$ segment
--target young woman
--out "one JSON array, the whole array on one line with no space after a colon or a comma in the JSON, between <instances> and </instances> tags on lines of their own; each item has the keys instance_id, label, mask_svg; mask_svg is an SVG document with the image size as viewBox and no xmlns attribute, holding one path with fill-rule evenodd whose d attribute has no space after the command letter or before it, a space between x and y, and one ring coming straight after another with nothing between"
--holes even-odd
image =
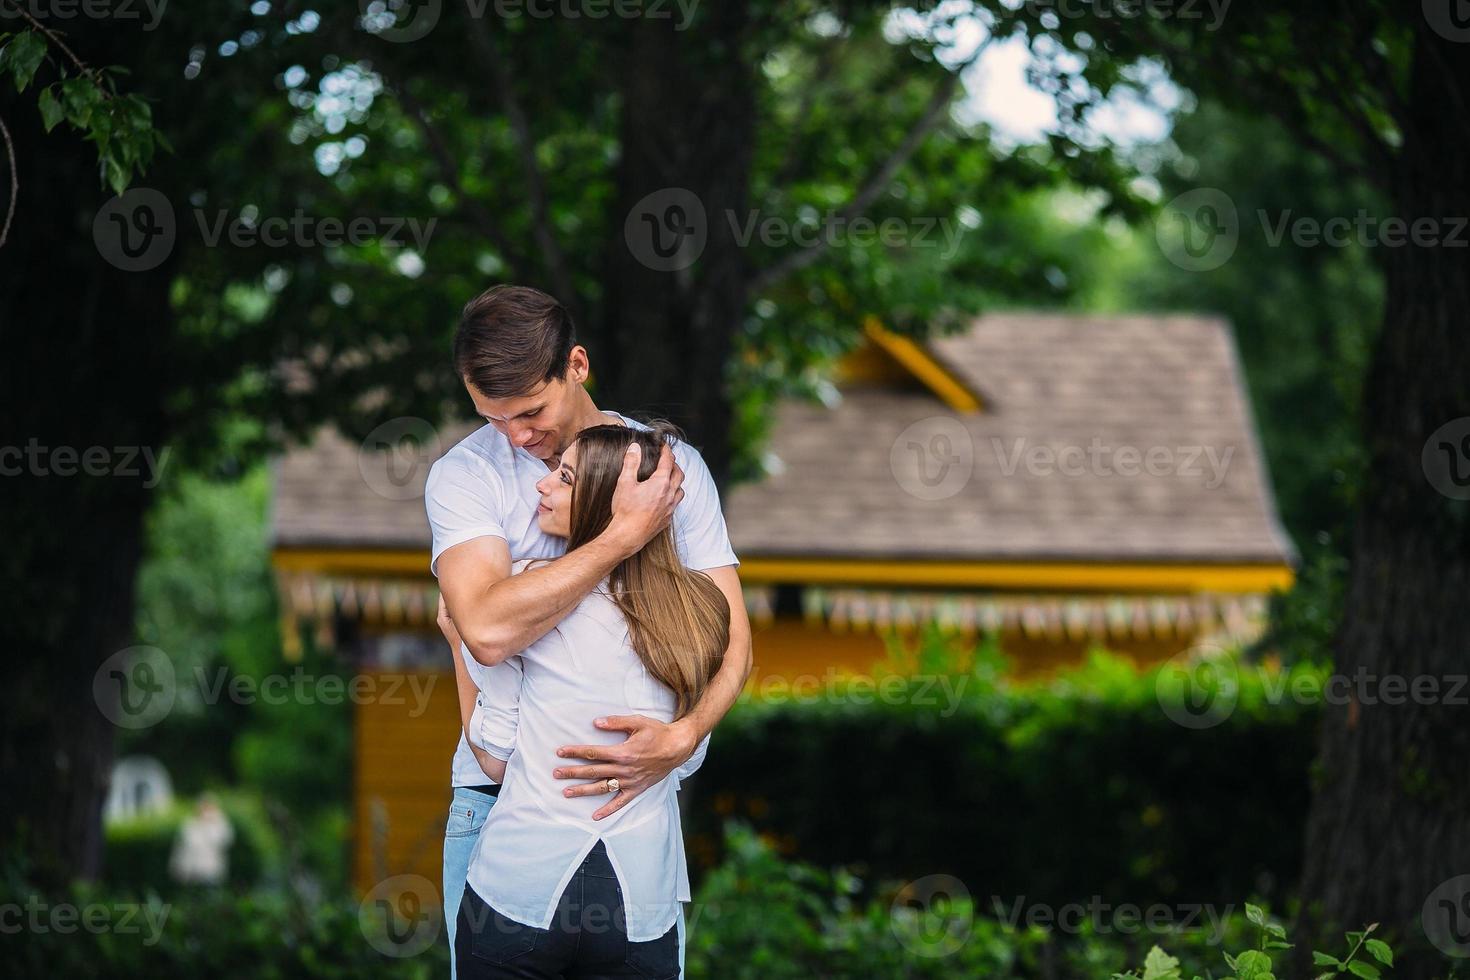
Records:
<instances>
[{"instance_id":1,"label":"young woman","mask_svg":"<svg viewBox=\"0 0 1470 980\"><path fill-rule=\"evenodd\" d=\"M491 755L508 761L498 798L485 821L471 863L456 929L456 969L460 978L675 978L680 972L676 919L689 894L675 789L701 759L708 739L686 765L600 822L591 818L607 797L571 794L554 776L557 746L594 741L617 742L622 734L586 728L588 717L639 713L668 723L690 710L719 668L729 635L729 603L708 576L681 565L671 530L665 530L619 566L553 630L519 654L520 684L512 745L501 744L509 727L496 707L505 697L485 697L471 724ZM584 429L539 486L538 524L549 534L567 537L569 551L599 535L610 521L612 496L627 448L636 439L642 448L641 480L653 473L663 443L675 437L672 428L607 425ZM604 793L618 792L615 780L604 780Z\"/></svg>"}]
</instances>

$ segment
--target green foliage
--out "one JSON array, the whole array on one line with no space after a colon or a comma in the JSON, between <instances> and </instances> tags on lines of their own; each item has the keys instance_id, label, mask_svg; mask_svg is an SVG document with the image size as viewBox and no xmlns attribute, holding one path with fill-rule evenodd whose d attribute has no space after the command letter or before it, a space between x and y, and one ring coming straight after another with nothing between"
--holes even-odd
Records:
<instances>
[{"instance_id":1,"label":"green foliage","mask_svg":"<svg viewBox=\"0 0 1470 980\"><path fill-rule=\"evenodd\" d=\"M1010 923L987 915L982 901L959 894L934 902L895 884L866 885L848 869L826 870L781 858L773 844L737 820L724 827L726 860L707 876L688 907L687 976L739 980L796 980L813 976L911 980L959 977L1036 980L1059 976L1158 980L1217 975L1222 958L1236 980L1269 980L1275 975L1273 957L1286 948L1284 928L1256 905L1227 906L1221 921L1209 928L1083 920L1066 928ZM109 929L68 932L26 929L0 948L0 971L9 976L182 978L204 975L226 977L442 977L448 952L442 938L419 955L394 960L373 950L362 928L357 900L334 890L322 899L307 899L288 887L180 890L172 894L126 888L77 886L63 896L41 897L28 885L22 868L11 865L0 876L6 894L44 902L136 910L137 932ZM1346 974L1371 979L1393 965L1393 951L1369 928L1347 936L1352 949L1342 958L1317 953L1323 977ZM1124 972L1124 964L1142 959L1142 970Z\"/></svg>"},{"instance_id":2,"label":"green foliage","mask_svg":"<svg viewBox=\"0 0 1470 980\"><path fill-rule=\"evenodd\" d=\"M249 787L256 824L266 827L275 857L267 872L279 878L306 871L332 885L346 882L345 838L350 793L352 710L347 699L256 698L241 702L226 694L236 677L250 681L252 691L267 677L299 673L320 682L349 680L353 671L334 654L309 643L300 662L289 662L282 651L266 533L270 476L261 466L232 481L218 481L179 469L169 474L167 496L149 517L148 553L140 571L137 602L139 641L163 649L174 665L179 694L174 709L162 722L144 731L120 731L120 752L154 755L166 765L179 793L192 794L234 786Z\"/></svg>"},{"instance_id":3,"label":"green foliage","mask_svg":"<svg viewBox=\"0 0 1470 980\"><path fill-rule=\"evenodd\" d=\"M1259 929L1257 948L1245 950L1233 956L1229 953L1222 954L1231 972L1224 980L1276 980L1274 953L1290 949L1285 928L1280 922L1271 919L1262 907L1246 904L1247 920ZM1384 968L1392 968L1394 958L1391 947L1383 940L1367 938L1379 927L1375 923L1358 932L1348 932L1346 938L1351 947L1343 959L1321 951L1313 951L1313 966L1329 968L1316 976L1316 980L1329 980L1333 976L1348 975L1375 980L1384 974ZM1113 973L1113 980L1182 980L1185 976L1179 960L1153 945L1148 954L1141 972Z\"/></svg>"},{"instance_id":4,"label":"green foliage","mask_svg":"<svg viewBox=\"0 0 1470 980\"><path fill-rule=\"evenodd\" d=\"M129 185L135 175L146 171L159 145L167 147L167 139L153 127L152 108L142 95L120 93L116 81L123 68L92 69L78 59L70 50L57 43L52 51L47 41L55 37L38 27L0 35L0 71L8 71L17 91L24 93L50 55L58 78L38 88L37 103L45 131L49 133L64 120L96 146L101 182L120 195Z\"/></svg>"},{"instance_id":5,"label":"green foliage","mask_svg":"<svg viewBox=\"0 0 1470 980\"><path fill-rule=\"evenodd\" d=\"M770 845L740 823L727 828L727 861L706 879L689 910L688 976L758 980L817 976L935 978L959 976L1003 977L1033 974L1046 934L1038 929L1013 929L977 914L972 905L964 900L937 911L938 921L918 923L894 910L892 893L862 902L854 895L858 883L846 872L826 873L808 865L783 861Z\"/></svg>"},{"instance_id":6,"label":"green foliage","mask_svg":"<svg viewBox=\"0 0 1470 980\"><path fill-rule=\"evenodd\" d=\"M783 854L826 865L854 865L867 879L908 879L941 869L965 882L983 883L987 895L1061 903L1100 894L1112 901L1226 902L1236 895L1281 889L1297 878L1301 840L1279 828L1301 825L1309 802L1308 770L1315 751L1321 668L1304 663L1285 670L1228 658L1197 678L1228 683L1230 712L1204 728L1182 727L1165 710L1171 674L1157 670L1140 673L1125 661L1098 653L1088 664L1037 683L1006 680L991 655L982 655L959 672L893 680L880 697L864 682L838 681L804 697L741 701L722 724L705 767L686 788L691 853L709 862L718 852L718 819L740 817L780 844ZM1219 787L1239 787L1248 767L1251 805L1221 808ZM861 806L832 806L856 796Z\"/></svg>"}]
</instances>

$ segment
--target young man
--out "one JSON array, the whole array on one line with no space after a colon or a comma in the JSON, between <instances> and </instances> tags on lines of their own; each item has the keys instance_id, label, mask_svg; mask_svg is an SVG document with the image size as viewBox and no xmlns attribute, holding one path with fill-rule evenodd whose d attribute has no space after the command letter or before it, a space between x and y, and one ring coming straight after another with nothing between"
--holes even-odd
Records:
<instances>
[{"instance_id":1,"label":"young man","mask_svg":"<svg viewBox=\"0 0 1470 980\"><path fill-rule=\"evenodd\" d=\"M648 480L637 481L637 447L632 447L614 496L612 521L601 536L565 555L564 542L541 532L536 520L537 485L581 429L610 422L637 423L597 409L583 385L589 374L588 352L577 343L569 314L555 299L535 289L503 285L490 289L466 305L455 340L453 361L478 414L488 422L454 447L432 467L426 487L426 506L433 534L431 565L453 624L476 663L493 668L551 630L626 557L632 555L672 521L681 558L688 567L705 571L726 596L731 610L730 645L712 685L690 713L668 725L640 716L586 719L589 726L629 733L621 744L565 746L558 753L570 761L554 774L569 781L571 795L606 794L612 779L617 789L595 817L608 815L682 765L733 704L750 670L750 631L736 569L714 483L699 453L685 443L664 451L658 468ZM462 732L453 765L454 800L446 830L444 870L445 910L452 950L458 909L475 840L498 790L486 776ZM511 577L511 562L525 557L556 560Z\"/></svg>"}]
</instances>

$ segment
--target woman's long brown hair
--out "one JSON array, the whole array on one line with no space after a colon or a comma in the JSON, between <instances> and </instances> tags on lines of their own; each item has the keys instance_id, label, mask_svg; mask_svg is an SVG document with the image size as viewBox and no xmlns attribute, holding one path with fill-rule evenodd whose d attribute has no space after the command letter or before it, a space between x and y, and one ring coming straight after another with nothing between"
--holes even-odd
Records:
<instances>
[{"instance_id":1,"label":"woman's long brown hair","mask_svg":"<svg viewBox=\"0 0 1470 980\"><path fill-rule=\"evenodd\" d=\"M729 641L729 607L726 597L706 574L685 568L678 555L672 528L666 528L610 572L610 594L627 619L631 644L650 674L675 692L677 719L693 708L719 668ZM568 551L597 537L610 524L612 500L628 446L635 441L642 451L637 479L646 480L656 468L663 446L678 438L677 428L659 421L648 431L614 424L585 428L576 438L576 471L573 483Z\"/></svg>"}]
</instances>

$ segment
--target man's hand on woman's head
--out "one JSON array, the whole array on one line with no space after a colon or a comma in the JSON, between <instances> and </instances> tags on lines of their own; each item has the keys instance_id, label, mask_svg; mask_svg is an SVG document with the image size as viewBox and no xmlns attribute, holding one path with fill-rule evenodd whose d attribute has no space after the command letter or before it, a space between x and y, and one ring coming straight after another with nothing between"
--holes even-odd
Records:
<instances>
[{"instance_id":1,"label":"man's hand on woman's head","mask_svg":"<svg viewBox=\"0 0 1470 980\"><path fill-rule=\"evenodd\" d=\"M607 532L614 535L628 555L634 554L656 535L671 524L675 508L685 495L681 487L685 475L675 461L671 447L665 444L662 448L658 465L648 479L640 481L637 476L640 467L642 450L636 442L627 449L611 504L612 519Z\"/></svg>"},{"instance_id":2,"label":"man's hand on woman's head","mask_svg":"<svg viewBox=\"0 0 1470 980\"><path fill-rule=\"evenodd\" d=\"M599 820L619 810L638 795L661 780L689 759L699 742L697 735L680 721L665 723L642 715L600 717L595 723L599 729L627 731L630 735L624 742L611 745L570 745L557 750L561 758L588 760L595 764L558 766L553 772L554 778L593 780L566 788L563 795L570 797L608 794L608 778L617 778L620 788L608 802L593 814L593 820Z\"/></svg>"}]
</instances>

